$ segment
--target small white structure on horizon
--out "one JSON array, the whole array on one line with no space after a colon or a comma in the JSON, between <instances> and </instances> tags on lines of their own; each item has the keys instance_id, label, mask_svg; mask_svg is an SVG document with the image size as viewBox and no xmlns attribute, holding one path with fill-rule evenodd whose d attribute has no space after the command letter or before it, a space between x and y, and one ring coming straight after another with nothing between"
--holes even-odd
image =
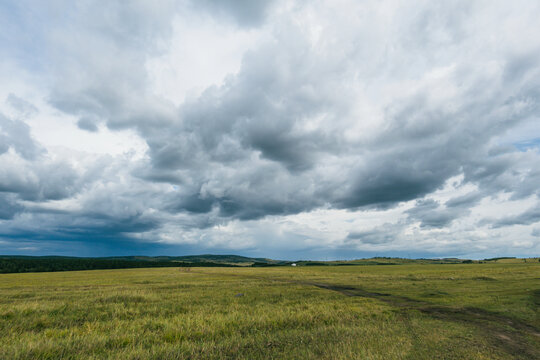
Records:
<instances>
[{"instance_id":1,"label":"small white structure on horizon","mask_svg":"<svg viewBox=\"0 0 540 360\"><path fill-rule=\"evenodd\" d=\"M292 263L291 266L295 267L298 265L296 263Z\"/></svg>"}]
</instances>

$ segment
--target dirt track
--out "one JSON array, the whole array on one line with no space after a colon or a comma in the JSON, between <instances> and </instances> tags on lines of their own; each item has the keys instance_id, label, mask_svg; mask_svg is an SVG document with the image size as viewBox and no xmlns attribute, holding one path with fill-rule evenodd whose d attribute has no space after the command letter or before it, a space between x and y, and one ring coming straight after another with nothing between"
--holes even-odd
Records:
<instances>
[{"instance_id":1,"label":"dirt track","mask_svg":"<svg viewBox=\"0 0 540 360\"><path fill-rule=\"evenodd\" d=\"M497 313L473 307L452 307L439 305L398 295L368 291L355 286L328 284L324 283L283 279L241 274L225 274L221 273L220 276L226 275L267 281L291 283L308 286L314 286L319 288L338 292L346 296L369 298L381 301L401 310L403 318L408 319L409 311L418 311L431 317L440 320L456 322L475 327L494 347L499 349L517 359L540 359L540 330L531 325L519 320ZM534 292L540 298L540 289Z\"/></svg>"},{"instance_id":2,"label":"dirt track","mask_svg":"<svg viewBox=\"0 0 540 360\"><path fill-rule=\"evenodd\" d=\"M540 330L524 322L496 313L477 308L469 307L462 308L458 307L447 307L435 305L431 303L385 293L370 292L357 287L317 283L306 282L302 284L315 286L319 288L336 291L346 296L372 298L389 304L400 309L405 312L415 310L441 320L458 322L473 326L486 336L492 345L518 358L540 359ZM531 345L525 338L537 339L536 346Z\"/></svg>"}]
</instances>

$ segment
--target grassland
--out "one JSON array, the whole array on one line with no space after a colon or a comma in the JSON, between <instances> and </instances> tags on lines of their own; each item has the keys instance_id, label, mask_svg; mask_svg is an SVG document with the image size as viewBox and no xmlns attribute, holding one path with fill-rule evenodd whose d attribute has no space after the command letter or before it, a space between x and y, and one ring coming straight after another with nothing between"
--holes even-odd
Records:
<instances>
[{"instance_id":1,"label":"grassland","mask_svg":"<svg viewBox=\"0 0 540 360\"><path fill-rule=\"evenodd\" d=\"M13 274L0 274L0 359L364 359L540 359L540 264L536 262L491 262L482 264L371 266L323 266L252 268L160 268Z\"/></svg>"}]
</instances>

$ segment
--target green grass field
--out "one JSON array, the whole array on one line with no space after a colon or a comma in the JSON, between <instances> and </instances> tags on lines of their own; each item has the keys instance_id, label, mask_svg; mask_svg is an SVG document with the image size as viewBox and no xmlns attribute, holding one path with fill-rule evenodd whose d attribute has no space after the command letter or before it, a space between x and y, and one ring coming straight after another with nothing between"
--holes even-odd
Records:
<instances>
[{"instance_id":1,"label":"green grass field","mask_svg":"<svg viewBox=\"0 0 540 360\"><path fill-rule=\"evenodd\" d=\"M540 359L540 263L514 263L481 264L311 267L235 268L162 268L11 274L0 274L0 359L363 359Z\"/></svg>"}]
</instances>

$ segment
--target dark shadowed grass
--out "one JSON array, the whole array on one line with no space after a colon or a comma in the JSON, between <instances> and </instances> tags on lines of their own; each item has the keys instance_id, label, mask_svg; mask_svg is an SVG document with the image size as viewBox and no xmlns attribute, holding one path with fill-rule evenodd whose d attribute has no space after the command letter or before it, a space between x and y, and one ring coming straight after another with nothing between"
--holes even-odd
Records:
<instances>
[{"instance_id":1,"label":"dark shadowed grass","mask_svg":"<svg viewBox=\"0 0 540 360\"><path fill-rule=\"evenodd\" d=\"M0 359L237 359L280 359L285 358L342 359L531 359L539 354L539 323L540 266L536 264L503 264L496 264L257 268L137 269L0 275Z\"/></svg>"}]
</instances>

